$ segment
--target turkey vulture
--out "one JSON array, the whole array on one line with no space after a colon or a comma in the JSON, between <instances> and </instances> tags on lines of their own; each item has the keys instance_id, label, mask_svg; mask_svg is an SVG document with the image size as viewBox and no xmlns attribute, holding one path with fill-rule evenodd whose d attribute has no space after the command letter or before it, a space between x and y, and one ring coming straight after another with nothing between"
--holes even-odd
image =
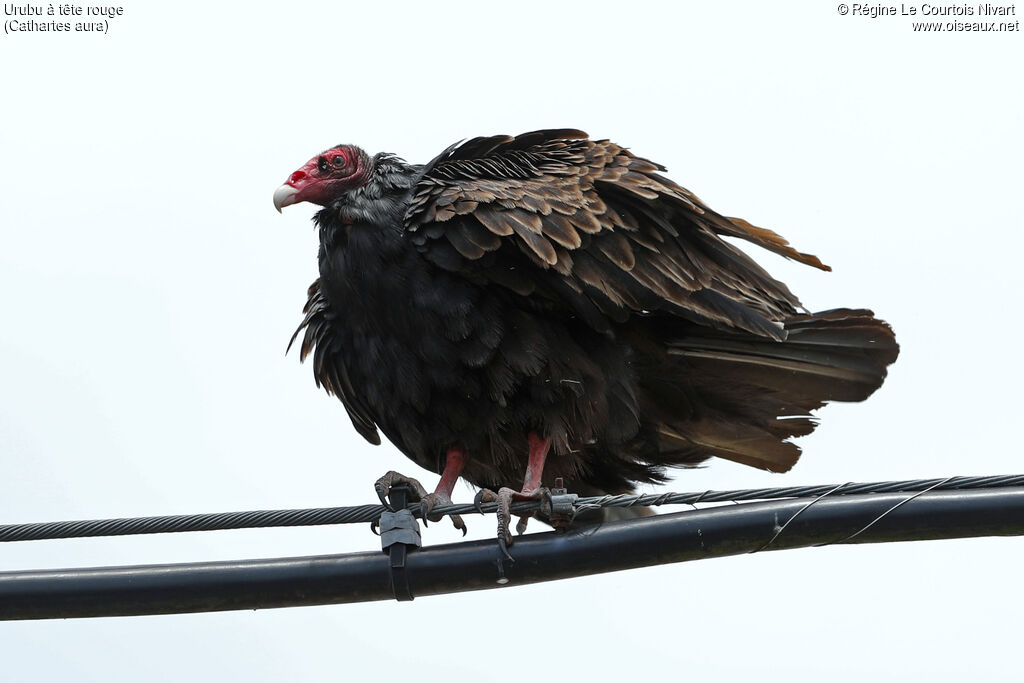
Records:
<instances>
[{"instance_id":1,"label":"turkey vulture","mask_svg":"<svg viewBox=\"0 0 1024 683\"><path fill-rule=\"evenodd\" d=\"M537 498L558 477L570 491L587 494L630 492L637 482L664 482L666 467L689 467L714 456L778 473L791 469L801 450L788 439L810 433L816 425L809 413L829 401L862 401L881 385L899 350L890 327L866 309L807 313L790 290L724 237L738 238L807 265L829 271L815 256L797 252L778 234L714 212L689 191L658 173L666 169L607 140L592 140L580 130L564 129L477 138L452 146L425 165L411 165L388 152L371 156L354 145L338 145L310 159L273 194L276 208L307 201L322 207L313 220L319 229L319 277L309 289L304 318L291 341L302 332L301 358L312 353L315 381L342 402L357 432L376 445L382 433L416 464L442 475L437 490L422 499L425 518L437 503L447 503L459 476L482 489L476 500L500 500L499 544L512 543L508 528L510 499ZM392 471L377 483L382 501L392 483L406 479Z\"/></svg>"}]
</instances>

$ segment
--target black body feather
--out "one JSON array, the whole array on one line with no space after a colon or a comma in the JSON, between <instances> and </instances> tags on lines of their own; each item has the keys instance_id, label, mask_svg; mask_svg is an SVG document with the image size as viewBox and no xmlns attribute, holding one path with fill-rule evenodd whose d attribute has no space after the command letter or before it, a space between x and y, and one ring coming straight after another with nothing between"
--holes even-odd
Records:
<instances>
[{"instance_id":1,"label":"black body feather","mask_svg":"<svg viewBox=\"0 0 1024 683\"><path fill-rule=\"evenodd\" d=\"M417 464L439 473L447 448L462 447L469 458L462 476L479 487L518 486L522 483L530 431L553 439L543 481L561 477L578 490L618 493L663 478L665 466L691 466L714 456L777 472L791 468L800 450L788 440L815 428L809 413L829 400L860 401L880 386L899 351L890 328L867 311L842 309L807 315L789 290L721 236L738 237L803 263L827 270L815 257L795 251L777 234L713 212L693 194L658 174L663 169L607 141L591 141L580 131L560 130L475 139L450 148L425 166L410 166L390 155L376 155L367 183L343 194L318 213L320 278L311 286L301 333L303 359L312 351L316 381L342 401L360 435L379 444L378 429Z\"/></svg>"}]
</instances>

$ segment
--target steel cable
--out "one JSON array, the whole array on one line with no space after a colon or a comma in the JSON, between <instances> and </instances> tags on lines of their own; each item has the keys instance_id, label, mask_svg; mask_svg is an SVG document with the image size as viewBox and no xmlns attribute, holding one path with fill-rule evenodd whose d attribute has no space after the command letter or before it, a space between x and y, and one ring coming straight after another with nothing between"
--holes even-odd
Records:
<instances>
[{"instance_id":1,"label":"steel cable","mask_svg":"<svg viewBox=\"0 0 1024 683\"><path fill-rule=\"evenodd\" d=\"M272 527L325 525L375 522L387 508L378 504L356 506L304 509L270 510L163 516L0 525L0 542L39 540ZM578 498L575 503L576 512L607 507L656 506L674 504L694 505L703 503L757 501L826 496L831 497L854 494L964 490L993 489L1024 485L1024 475L998 475L994 476L957 477L887 482L808 486L680 493L640 494ZM478 511L471 503L436 507L433 514L468 514ZM525 514L540 508L539 501L513 503L512 513ZM497 503L485 503L481 509L485 512L495 512ZM419 504L408 507L419 517Z\"/></svg>"}]
</instances>

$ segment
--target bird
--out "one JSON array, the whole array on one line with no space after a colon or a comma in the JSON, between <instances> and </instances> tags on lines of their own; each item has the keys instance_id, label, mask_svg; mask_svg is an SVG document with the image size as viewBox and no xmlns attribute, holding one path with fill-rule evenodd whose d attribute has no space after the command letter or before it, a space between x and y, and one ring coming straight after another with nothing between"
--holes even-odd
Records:
<instances>
[{"instance_id":1,"label":"bird","mask_svg":"<svg viewBox=\"0 0 1024 683\"><path fill-rule=\"evenodd\" d=\"M339 144L315 156L291 174L272 196L276 210L305 201L320 207L313 220L319 232L319 276L308 289L303 318L288 347L301 335L300 358L311 357L315 382L341 401L356 431L374 445L384 436L417 465L441 476L431 494L417 481L391 470L374 484L383 503L392 486L406 482L420 497L423 519L439 520L432 509L448 503L460 477L479 489L474 502L498 501L498 544L509 558L511 501L543 498L557 479L568 490L584 495L629 493L639 484L664 483L671 468L689 468L715 457L777 473L792 469L802 450L792 439L809 434L817 424L812 412L831 401L861 402L879 388L900 351L891 327L867 309L840 308L809 313L791 291L730 240L740 240L820 270L832 270L811 254L799 252L777 233L719 213L665 175L667 169L613 142L573 129L545 129L522 134L475 137L450 146L426 164L410 164L391 152L372 155L352 144ZM452 515L452 524L466 533L462 517Z\"/></svg>"}]
</instances>

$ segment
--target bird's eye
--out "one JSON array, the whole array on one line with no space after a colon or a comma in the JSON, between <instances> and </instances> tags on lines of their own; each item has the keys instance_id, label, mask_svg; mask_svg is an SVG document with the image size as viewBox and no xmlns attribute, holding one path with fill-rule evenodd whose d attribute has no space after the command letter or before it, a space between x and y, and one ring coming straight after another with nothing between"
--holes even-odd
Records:
<instances>
[{"instance_id":1,"label":"bird's eye","mask_svg":"<svg viewBox=\"0 0 1024 683\"><path fill-rule=\"evenodd\" d=\"M335 156L332 160L335 165L342 165L344 162L344 157L340 156Z\"/></svg>"},{"instance_id":2,"label":"bird's eye","mask_svg":"<svg viewBox=\"0 0 1024 683\"><path fill-rule=\"evenodd\" d=\"M318 161L318 168L320 172L324 173L329 170L329 164L326 158L321 157Z\"/></svg>"}]
</instances>

